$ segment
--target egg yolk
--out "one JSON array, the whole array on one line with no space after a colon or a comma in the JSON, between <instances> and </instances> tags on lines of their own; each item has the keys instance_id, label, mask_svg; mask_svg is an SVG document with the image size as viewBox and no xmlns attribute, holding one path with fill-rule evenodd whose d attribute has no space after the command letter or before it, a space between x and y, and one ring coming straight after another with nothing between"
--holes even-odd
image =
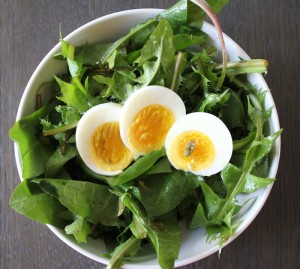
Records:
<instances>
[{"instance_id":1,"label":"egg yolk","mask_svg":"<svg viewBox=\"0 0 300 269\"><path fill-rule=\"evenodd\" d=\"M159 150L164 144L165 139L168 132L171 127L175 121L175 117L171 110L161 105L157 104L153 104L145 107L136 114L129 128L128 135L129 142L136 151L141 154L146 154L152 151Z\"/></svg>"},{"instance_id":2,"label":"egg yolk","mask_svg":"<svg viewBox=\"0 0 300 269\"><path fill-rule=\"evenodd\" d=\"M197 171L202 170L209 167L213 163L215 156L215 148L213 143L209 137L205 134L198 131L187 131L182 133L175 138L170 145L170 151L169 155L172 161L177 168L178 169L186 171Z\"/></svg>"},{"instance_id":3,"label":"egg yolk","mask_svg":"<svg viewBox=\"0 0 300 269\"><path fill-rule=\"evenodd\" d=\"M106 171L116 171L125 169L129 165L133 159L133 155L124 144L121 138L119 128L119 122L108 122L103 124L96 128L92 136L91 141L91 149L92 159L97 166L102 169Z\"/></svg>"}]
</instances>

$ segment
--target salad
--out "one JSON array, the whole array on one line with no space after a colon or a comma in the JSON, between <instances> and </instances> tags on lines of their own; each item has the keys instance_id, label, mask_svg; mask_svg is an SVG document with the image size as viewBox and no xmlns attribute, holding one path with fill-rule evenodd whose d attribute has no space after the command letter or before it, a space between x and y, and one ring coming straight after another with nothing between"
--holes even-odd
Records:
<instances>
[{"instance_id":1,"label":"salad","mask_svg":"<svg viewBox=\"0 0 300 269\"><path fill-rule=\"evenodd\" d=\"M9 132L9 137L18 144L22 161L22 182L17 186L10 199L10 206L19 213L43 224L49 224L65 230L66 234L73 235L78 243L85 243L88 237L105 241L110 262L107 268L120 268L124 262L135 258L145 245L151 245L155 251L161 268L172 268L180 250L182 223L189 229L205 228L208 241L218 240L220 248L235 232L239 224L232 220L242 207L236 200L238 194L254 192L276 180L268 177L269 167L269 152L282 131L270 134L268 130L268 120L273 110L264 108L265 93L247 81L246 73L267 73L267 61L259 59L228 62L223 47L223 63L216 60L218 51L207 42L207 35L200 30L206 13L215 21L214 12L218 12L227 1L209 1L210 7L203 1L199 1L201 8L192 1L182 0L155 17L135 26L124 36L112 43L87 44L76 47L61 38L61 52L54 57L59 61L66 61L68 72L55 75L53 80L42 84L36 97L36 111L16 122ZM40 103L44 88L53 90L53 94L45 106Z\"/></svg>"}]
</instances>

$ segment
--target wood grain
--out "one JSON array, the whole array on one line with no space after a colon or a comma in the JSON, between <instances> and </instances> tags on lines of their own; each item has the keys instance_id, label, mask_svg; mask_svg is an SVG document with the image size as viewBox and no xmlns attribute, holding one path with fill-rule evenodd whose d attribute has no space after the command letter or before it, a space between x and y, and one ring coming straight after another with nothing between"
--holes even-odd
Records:
<instances>
[{"instance_id":1,"label":"wood grain","mask_svg":"<svg viewBox=\"0 0 300 269\"><path fill-rule=\"evenodd\" d=\"M277 179L268 200L260 213L247 230L228 246L224 248L220 260L216 254L182 268L186 269L249 268L282 268L295 269L300 268L300 167L299 159L300 145L299 132L300 114L299 110L300 92L300 30L300 7L299 0L259 0L245 1L231 0L219 16L224 31L242 46L251 57L268 59L270 64L266 78L273 95L284 131L282 137L282 153ZM0 205L0 269L53 269L60 268L77 269L104 268L104 266L79 254L64 244L46 227L31 221L15 213L8 205L9 197L19 181L14 159L13 142L8 139L8 131L14 122L19 101L26 85L35 68L45 55L58 42L59 24L66 35L88 21L113 12L128 9L145 7L166 8L177 1L143 0L74 0L70 1L64 0L41 1L27 0L0 0L0 144L0 170L1 174Z\"/></svg>"}]
</instances>

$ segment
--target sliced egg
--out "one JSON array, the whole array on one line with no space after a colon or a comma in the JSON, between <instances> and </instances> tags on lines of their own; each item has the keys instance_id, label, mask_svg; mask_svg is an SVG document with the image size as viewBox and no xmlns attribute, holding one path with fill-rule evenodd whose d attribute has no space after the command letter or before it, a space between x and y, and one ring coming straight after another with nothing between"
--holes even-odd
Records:
<instances>
[{"instance_id":1,"label":"sliced egg","mask_svg":"<svg viewBox=\"0 0 300 269\"><path fill-rule=\"evenodd\" d=\"M172 165L177 169L193 173L194 174L204 176L209 176L220 172L229 162L232 154L233 144L231 135L225 124L217 117L211 114L203 112L194 112L196 113L191 113L179 119L172 127L168 133L166 139L165 144L167 156Z\"/></svg>"},{"instance_id":2,"label":"sliced egg","mask_svg":"<svg viewBox=\"0 0 300 269\"><path fill-rule=\"evenodd\" d=\"M80 156L86 165L93 171L98 174L111 176L120 174L133 160L133 154L124 144L120 136L119 123L122 107L121 105L113 103L104 103L96 106L87 111L82 117L79 122L76 131L76 144Z\"/></svg>"},{"instance_id":3,"label":"sliced egg","mask_svg":"<svg viewBox=\"0 0 300 269\"><path fill-rule=\"evenodd\" d=\"M138 156L139 155L144 155L152 151L161 149L164 145L166 136L171 127L178 119L186 114L186 112L184 104L180 97L173 91L165 87L152 85L138 90L131 94L124 104L120 121L120 129L122 140L127 147Z\"/></svg>"}]
</instances>

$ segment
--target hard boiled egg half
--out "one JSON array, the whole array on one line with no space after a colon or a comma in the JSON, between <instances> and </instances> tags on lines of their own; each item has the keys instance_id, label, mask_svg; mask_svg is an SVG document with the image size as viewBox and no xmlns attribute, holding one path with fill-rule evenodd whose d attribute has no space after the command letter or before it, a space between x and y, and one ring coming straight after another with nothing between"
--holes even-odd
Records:
<instances>
[{"instance_id":1,"label":"hard boiled egg half","mask_svg":"<svg viewBox=\"0 0 300 269\"><path fill-rule=\"evenodd\" d=\"M232 154L233 146L231 134L225 124L217 117L211 114L203 112L196 112L194 113L190 113L176 121L168 133L165 142L166 152L169 160L176 169L187 171L197 175L208 176L218 173L227 165L230 160Z\"/></svg>"},{"instance_id":2,"label":"hard boiled egg half","mask_svg":"<svg viewBox=\"0 0 300 269\"><path fill-rule=\"evenodd\" d=\"M132 161L134 156L132 152L125 146L120 136L119 123L122 107L121 105L113 103L104 103L96 106L88 110L82 117L77 125L76 134L76 143L79 154L86 165L93 171L99 174L111 176L120 174Z\"/></svg>"},{"instance_id":3,"label":"hard boiled egg half","mask_svg":"<svg viewBox=\"0 0 300 269\"><path fill-rule=\"evenodd\" d=\"M125 145L138 156L139 155L144 155L152 151L161 149L164 145L167 134L173 124L180 118L186 114L186 110L183 102L179 96L173 91L167 88L160 86L152 85L140 89L131 94L125 102L122 111L120 119L120 127L121 137Z\"/></svg>"}]
</instances>

